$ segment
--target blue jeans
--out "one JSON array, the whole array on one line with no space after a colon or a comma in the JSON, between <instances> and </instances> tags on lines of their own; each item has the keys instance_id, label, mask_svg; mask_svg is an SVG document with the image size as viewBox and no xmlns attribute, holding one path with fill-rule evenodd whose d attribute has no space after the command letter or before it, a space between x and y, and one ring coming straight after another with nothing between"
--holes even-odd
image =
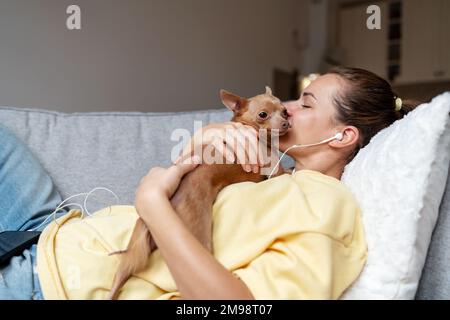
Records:
<instances>
[{"instance_id":1,"label":"blue jeans","mask_svg":"<svg viewBox=\"0 0 450 320\"><path fill-rule=\"evenodd\" d=\"M0 231L24 231L38 227L55 209L62 201L61 197L55 187L51 178L25 144L6 128L0 124ZM0 267L0 299L43 299L42 293L39 284L37 272L34 272L36 264L36 244L24 251L21 256L17 256L11 259L8 265ZM53 220L50 218L36 230L41 230ZM65 214L69 210L63 210L58 212L57 217Z\"/></svg>"}]
</instances>

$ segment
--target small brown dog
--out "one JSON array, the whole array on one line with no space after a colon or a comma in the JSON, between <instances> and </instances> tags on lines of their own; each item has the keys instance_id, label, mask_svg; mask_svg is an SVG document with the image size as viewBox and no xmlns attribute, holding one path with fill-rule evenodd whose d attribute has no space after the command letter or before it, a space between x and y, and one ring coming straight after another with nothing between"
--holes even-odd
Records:
<instances>
[{"instance_id":1,"label":"small brown dog","mask_svg":"<svg viewBox=\"0 0 450 320\"><path fill-rule=\"evenodd\" d=\"M171 199L171 204L192 234L212 253L212 207L218 193L225 187L231 184L246 181L260 182L266 178L262 173L245 172L239 164L221 164L202 164L183 178L177 190ZM289 127L287 111L279 99L273 96L270 88L266 87L266 93L247 99L243 98L224 90L220 90L220 97L225 106L231 110L234 114L232 121L239 122L253 127L257 130L263 129L267 130L267 144L271 141L270 134L284 135ZM111 254L121 254L119 266L108 299L116 299L119 291L132 274L142 271L147 266L149 254L158 248L143 220L139 218L136 223L130 241L126 250L113 253ZM282 174L281 168L276 175ZM270 153L270 143L267 149Z\"/></svg>"}]
</instances>

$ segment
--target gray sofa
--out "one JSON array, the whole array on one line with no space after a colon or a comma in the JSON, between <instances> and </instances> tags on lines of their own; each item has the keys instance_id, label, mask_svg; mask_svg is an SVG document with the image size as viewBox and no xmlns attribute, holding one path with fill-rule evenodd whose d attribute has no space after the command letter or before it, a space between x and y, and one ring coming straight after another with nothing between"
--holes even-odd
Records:
<instances>
[{"instance_id":1,"label":"gray sofa","mask_svg":"<svg viewBox=\"0 0 450 320\"><path fill-rule=\"evenodd\" d=\"M170 164L171 149L181 142L171 140L173 129L186 128L192 133L194 129L194 120L201 121L203 125L212 122L220 122L229 120L231 115L226 109L192 112L170 113L111 112L105 113L74 113L70 114L33 109L24 109L5 107L0 107L0 122L7 127L26 143L51 176L64 199L72 195L89 191L96 187L106 187L117 193L121 204L133 204L135 190L141 178L154 166L166 166ZM440 208L439 218L435 229L416 298L421 299L450 299L450 179L447 179L447 186ZM90 196L87 206L90 212L116 203L115 198L107 192L101 190ZM77 202L83 203L84 198L80 197Z\"/></svg>"}]
</instances>

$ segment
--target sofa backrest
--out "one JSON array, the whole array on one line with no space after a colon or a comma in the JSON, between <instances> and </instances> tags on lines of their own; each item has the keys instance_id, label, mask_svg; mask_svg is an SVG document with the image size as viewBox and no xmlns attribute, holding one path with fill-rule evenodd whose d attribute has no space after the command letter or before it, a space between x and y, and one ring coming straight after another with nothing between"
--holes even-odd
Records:
<instances>
[{"instance_id":1,"label":"sofa backrest","mask_svg":"<svg viewBox=\"0 0 450 320\"><path fill-rule=\"evenodd\" d=\"M64 199L72 195L89 191L96 187L106 187L115 192L119 198L120 204L133 204L135 192L141 178L154 166L168 166L171 161L171 153L175 146L180 145L180 140L171 141L183 132L174 129L186 129L192 134L194 130L194 121L200 121L197 125L205 125L212 122L230 121L231 113L225 109L190 112L167 113L115 112L85 113L75 113L69 114L43 110L0 107L0 122L25 142L53 179L57 188ZM450 270L447 265L450 260L450 179L441 205L439 221L431 242L428 258L417 295L419 299L450 298ZM115 198L107 192L100 190L91 196L86 206L90 212L116 203ZM84 196L74 200L82 205ZM290 164L289 160L285 160L284 165Z\"/></svg>"},{"instance_id":2,"label":"sofa backrest","mask_svg":"<svg viewBox=\"0 0 450 320\"><path fill-rule=\"evenodd\" d=\"M231 119L231 113L224 109L192 113L188 112L172 113L109 112L91 113L62 113L42 110L1 107L0 112L0 121L26 143L53 179L63 198L90 190L100 186L109 188L116 193L122 204L133 204L135 191L141 178L154 166L168 166L171 162L171 149L180 142L170 140L175 129L182 128L194 132L194 120L199 121L204 125L211 122L222 122ZM88 206L89 212L115 203L114 197L104 191L98 191L89 197Z\"/></svg>"},{"instance_id":3,"label":"sofa backrest","mask_svg":"<svg viewBox=\"0 0 450 320\"><path fill-rule=\"evenodd\" d=\"M416 299L428 300L429 299L450 299L450 173L447 179L446 188L441 203L439 211L439 216L433 234L429 248L426 262L424 267L416 296ZM444 150L441 152L448 152L448 150Z\"/></svg>"}]
</instances>

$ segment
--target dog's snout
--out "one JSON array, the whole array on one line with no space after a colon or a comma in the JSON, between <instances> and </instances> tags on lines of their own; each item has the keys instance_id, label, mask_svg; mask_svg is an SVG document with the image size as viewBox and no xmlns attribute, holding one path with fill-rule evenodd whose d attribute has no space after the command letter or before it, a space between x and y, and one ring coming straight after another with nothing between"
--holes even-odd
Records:
<instances>
[{"instance_id":1,"label":"dog's snout","mask_svg":"<svg viewBox=\"0 0 450 320\"><path fill-rule=\"evenodd\" d=\"M286 108L283 108L282 112L281 113L282 117L285 119L287 119L289 115L288 116L288 112Z\"/></svg>"},{"instance_id":2,"label":"dog's snout","mask_svg":"<svg viewBox=\"0 0 450 320\"><path fill-rule=\"evenodd\" d=\"M289 122L287 121L283 121L282 126L283 129L288 129L289 127Z\"/></svg>"}]
</instances>

